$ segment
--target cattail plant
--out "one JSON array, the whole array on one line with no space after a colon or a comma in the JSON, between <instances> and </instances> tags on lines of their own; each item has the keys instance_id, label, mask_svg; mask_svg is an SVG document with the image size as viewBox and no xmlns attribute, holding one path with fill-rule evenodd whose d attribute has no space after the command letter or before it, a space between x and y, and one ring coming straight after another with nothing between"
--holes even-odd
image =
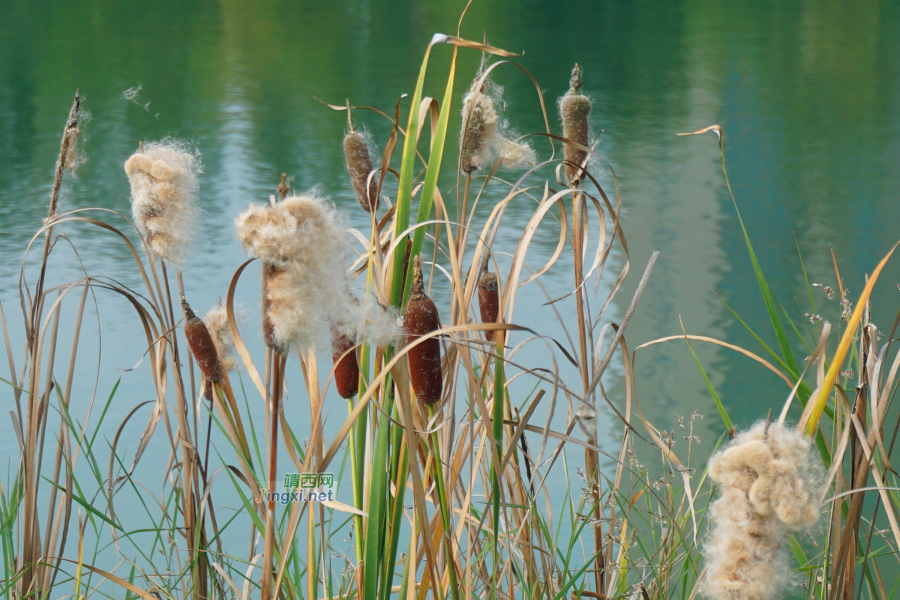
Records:
<instances>
[{"instance_id":1,"label":"cattail plant","mask_svg":"<svg viewBox=\"0 0 900 600\"><path fill-rule=\"evenodd\" d=\"M591 101L588 96L581 94L582 74L580 66L576 63L573 69L570 81L570 89L559 101L559 111L563 126L563 136L572 143L565 144L564 149L565 168L567 183L574 185L583 179L582 167L586 164L589 152L572 144L576 143L585 147L589 147L589 129L588 122L592 107Z\"/></svg>"},{"instance_id":2,"label":"cattail plant","mask_svg":"<svg viewBox=\"0 0 900 600\"><path fill-rule=\"evenodd\" d=\"M439 339L432 337L409 350L408 355L411 382L417 398L426 405L433 405L440 400L442 391L441 352ZM426 335L440 328L440 318L435 304L427 295L424 289L420 256L415 256L413 264L413 283L405 314L404 323L408 343L414 342L421 336Z\"/></svg>"},{"instance_id":3,"label":"cattail plant","mask_svg":"<svg viewBox=\"0 0 900 600\"><path fill-rule=\"evenodd\" d=\"M253 205L236 219L237 235L247 253L264 260L266 282L264 330L267 343L283 354L292 347L304 348L330 334L332 328L353 339L360 332L367 338L396 338L394 319L370 302L357 302L347 294L349 283L345 260L345 235L340 216L326 199L313 194L288 197L276 204Z\"/></svg>"},{"instance_id":4,"label":"cattail plant","mask_svg":"<svg viewBox=\"0 0 900 600\"><path fill-rule=\"evenodd\" d=\"M712 534L704 549L708 573L703 587L710 598L733 600L767 600L782 591L789 583L791 572L784 542L787 532L808 529L816 523L820 510L821 463L813 453L811 440L794 430L767 421L759 423L736 438L710 461L709 477L720 486L721 494L711 507Z\"/></svg>"},{"instance_id":5,"label":"cattail plant","mask_svg":"<svg viewBox=\"0 0 900 600\"><path fill-rule=\"evenodd\" d=\"M497 274L490 271L485 268L478 282L478 295L480 312L482 323L496 323L499 315L499 290Z\"/></svg>"},{"instance_id":6,"label":"cattail plant","mask_svg":"<svg viewBox=\"0 0 900 600\"><path fill-rule=\"evenodd\" d=\"M498 108L503 106L502 89L488 80L479 86L480 77L477 77L464 97L462 110L463 122L460 138L461 166L463 172L470 174L487 166L492 166L498 159L503 167L514 169L531 166L536 163L536 154L528 143L514 141L507 131L507 125L498 113Z\"/></svg>"},{"instance_id":7,"label":"cattail plant","mask_svg":"<svg viewBox=\"0 0 900 600\"><path fill-rule=\"evenodd\" d=\"M198 178L200 163L198 155L187 151L184 145L171 139L144 145L125 162L125 170L131 185L133 215L152 255L172 264L182 264L190 242L196 231Z\"/></svg>"},{"instance_id":8,"label":"cattail plant","mask_svg":"<svg viewBox=\"0 0 900 600\"><path fill-rule=\"evenodd\" d=\"M357 394L360 374L359 364L354 349L356 345L354 339L333 329L332 336L332 356L335 367L334 371L335 383L338 393L343 399L348 399Z\"/></svg>"},{"instance_id":9,"label":"cattail plant","mask_svg":"<svg viewBox=\"0 0 900 600\"><path fill-rule=\"evenodd\" d=\"M204 321L209 332L217 349L222 372L229 372L237 369L237 362L234 355L234 342L228 322L227 309L221 299L220 299L215 306L206 313Z\"/></svg>"},{"instance_id":10,"label":"cattail plant","mask_svg":"<svg viewBox=\"0 0 900 600\"><path fill-rule=\"evenodd\" d=\"M332 326L331 331L332 355L334 366L335 385L340 396L345 399L349 399L358 392L358 387L360 371L355 349L355 336L343 332ZM346 294L350 302L355 305L360 304L355 296L348 291Z\"/></svg>"},{"instance_id":11,"label":"cattail plant","mask_svg":"<svg viewBox=\"0 0 900 600\"><path fill-rule=\"evenodd\" d=\"M181 300L185 315L184 333L191 351L203 376L211 382L219 382L223 376L223 369L219 356L219 352L207 326L203 320L197 317L186 300Z\"/></svg>"},{"instance_id":12,"label":"cattail plant","mask_svg":"<svg viewBox=\"0 0 900 600\"><path fill-rule=\"evenodd\" d=\"M377 210L379 202L378 193L378 178L368 176L374 171L371 159L371 137L354 129L351 113L348 105L348 131L343 140L343 149L348 172L359 203L366 212L373 213Z\"/></svg>"},{"instance_id":13,"label":"cattail plant","mask_svg":"<svg viewBox=\"0 0 900 600\"><path fill-rule=\"evenodd\" d=\"M345 289L347 285L344 262L344 235L338 215L325 199L311 194L289 197L275 205L265 204L252 206L236 219L237 235L247 252L262 259L266 268L266 328L270 330L267 341L283 352L296 344L306 346L327 330L329 318L335 317L342 332L346 326Z\"/></svg>"}]
</instances>

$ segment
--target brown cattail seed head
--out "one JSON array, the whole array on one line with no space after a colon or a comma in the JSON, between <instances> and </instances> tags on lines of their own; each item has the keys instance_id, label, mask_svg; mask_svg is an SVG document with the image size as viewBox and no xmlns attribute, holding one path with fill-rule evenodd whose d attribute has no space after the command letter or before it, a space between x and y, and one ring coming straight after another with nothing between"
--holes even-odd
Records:
<instances>
[{"instance_id":1,"label":"brown cattail seed head","mask_svg":"<svg viewBox=\"0 0 900 600\"><path fill-rule=\"evenodd\" d=\"M485 270L480 277L478 284L478 294L480 311L482 323L496 323L499 315L499 293L498 278L495 273Z\"/></svg>"},{"instance_id":2,"label":"brown cattail seed head","mask_svg":"<svg viewBox=\"0 0 900 600\"><path fill-rule=\"evenodd\" d=\"M563 136L569 140L585 147L589 146L589 131L588 122L592 107L591 99L580 93L582 76L580 68L577 63L572 72L569 91L559 100L559 110L563 125ZM564 144L564 157L567 162L565 171L568 183L572 185L582 180L582 170L577 165L584 165L588 156L588 152L571 144Z\"/></svg>"},{"instance_id":3,"label":"brown cattail seed head","mask_svg":"<svg viewBox=\"0 0 900 600\"><path fill-rule=\"evenodd\" d=\"M353 339L333 328L332 333L332 355L335 367L334 375L337 391L342 398L348 399L357 394L360 372L359 366L355 350L355 343Z\"/></svg>"},{"instance_id":4,"label":"brown cattail seed head","mask_svg":"<svg viewBox=\"0 0 900 600\"><path fill-rule=\"evenodd\" d=\"M217 349L204 321L195 315L186 301L182 299L182 304L185 314L184 332L190 349L204 377L210 381L217 382L222 379L222 369Z\"/></svg>"},{"instance_id":5,"label":"brown cattail seed head","mask_svg":"<svg viewBox=\"0 0 900 600\"><path fill-rule=\"evenodd\" d=\"M473 89L465 97L463 103L463 110L464 128L462 133L461 150L461 161L463 173L471 173L480 168L485 161L486 147L490 134L496 130L499 118L495 110L493 101L481 91Z\"/></svg>"},{"instance_id":6,"label":"brown cattail seed head","mask_svg":"<svg viewBox=\"0 0 900 600\"><path fill-rule=\"evenodd\" d=\"M409 350L407 354L409 363L410 377L416 397L425 404L430 405L437 403L441 399L442 391L441 354L440 341L433 336ZM416 256L413 265L413 281L411 295L407 304L404 321L408 344L415 342L419 337L440 329L440 318L434 302L425 294L423 283L420 257Z\"/></svg>"},{"instance_id":7,"label":"brown cattail seed head","mask_svg":"<svg viewBox=\"0 0 900 600\"><path fill-rule=\"evenodd\" d=\"M537 162L536 154L528 143L514 141L514 136L507 128L507 122L499 117L503 107L502 88L487 80L479 87L480 76L473 84L463 99L463 125L460 136L460 154L462 172L471 173L482 168L492 166L497 160L504 168L517 169L532 166Z\"/></svg>"},{"instance_id":8,"label":"brown cattail seed head","mask_svg":"<svg viewBox=\"0 0 900 600\"><path fill-rule=\"evenodd\" d=\"M377 210L379 202L377 191L378 183L378 178L374 176L369 181L369 175L373 170L370 154L369 141L366 135L357 131L351 131L344 137L343 146L348 172L358 200L363 209L370 213Z\"/></svg>"}]
</instances>

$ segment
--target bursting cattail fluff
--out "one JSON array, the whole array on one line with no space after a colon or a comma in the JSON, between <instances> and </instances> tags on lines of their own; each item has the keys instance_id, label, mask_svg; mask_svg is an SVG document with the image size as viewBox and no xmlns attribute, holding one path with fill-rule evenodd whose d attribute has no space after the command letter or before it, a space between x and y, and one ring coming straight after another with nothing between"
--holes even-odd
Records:
<instances>
[{"instance_id":1,"label":"bursting cattail fluff","mask_svg":"<svg viewBox=\"0 0 900 600\"><path fill-rule=\"evenodd\" d=\"M588 96L581 94L582 76L580 67L577 63L572 72L569 91L559 99L559 110L563 126L563 136L569 140L585 147L589 147L589 128L588 124L592 106L591 100ZM582 169L578 165L585 165L588 158L588 152L571 144L564 144L565 169L567 181L571 186L583 179Z\"/></svg>"},{"instance_id":2,"label":"bursting cattail fluff","mask_svg":"<svg viewBox=\"0 0 900 600\"><path fill-rule=\"evenodd\" d=\"M376 211L379 203L378 192L378 177L373 175L370 179L369 175L374 171L371 159L371 142L370 137L363 133L351 129L344 138L343 147L347 168L358 202L364 210L371 213Z\"/></svg>"},{"instance_id":3,"label":"bursting cattail fluff","mask_svg":"<svg viewBox=\"0 0 900 600\"><path fill-rule=\"evenodd\" d=\"M815 525L820 512L821 463L814 454L810 440L799 433L775 423L760 422L738 437L710 460L709 477L720 486L720 496L711 506L711 534L703 548L708 571L703 591L709 597L718 600L768 600L783 592L791 583L790 560L784 543L787 532L805 530Z\"/></svg>"},{"instance_id":4,"label":"bursting cattail fluff","mask_svg":"<svg viewBox=\"0 0 900 600\"><path fill-rule=\"evenodd\" d=\"M181 300L185 315L184 333L191 351L203 376L208 380L214 382L220 381L223 376L222 365L219 358L219 353L206 324L194 314L186 300Z\"/></svg>"},{"instance_id":5,"label":"bursting cattail fluff","mask_svg":"<svg viewBox=\"0 0 900 600\"><path fill-rule=\"evenodd\" d=\"M131 186L133 216L153 255L175 265L182 264L190 242L196 233L198 177L200 170L199 155L187 151L182 143L171 140L164 140L145 145L125 162L125 170Z\"/></svg>"},{"instance_id":6,"label":"bursting cattail fluff","mask_svg":"<svg viewBox=\"0 0 900 600\"><path fill-rule=\"evenodd\" d=\"M332 328L352 338L359 334L365 339L392 338L398 335L396 324L387 313L369 302L356 303L349 300L346 291L349 285L345 262L346 238L341 219L328 201L313 194L288 197L278 204L253 205L236 219L237 235L248 253L263 260L266 269L265 324L267 343L271 343L282 353L293 347L306 347L318 339L325 338Z\"/></svg>"},{"instance_id":7,"label":"bursting cattail fluff","mask_svg":"<svg viewBox=\"0 0 900 600\"><path fill-rule=\"evenodd\" d=\"M220 300L211 310L206 313L204 321L209 332L218 351L218 355L222 370L226 372L237 370L237 362L234 355L234 342L228 322L227 309L223 302Z\"/></svg>"},{"instance_id":8,"label":"bursting cattail fluff","mask_svg":"<svg viewBox=\"0 0 900 600\"><path fill-rule=\"evenodd\" d=\"M514 135L508 134L506 121L501 118L498 112L503 107L502 88L487 80L479 89L477 78L463 99L463 123L460 136L461 154L461 169L468 174L482 168L491 167L498 159L503 167L515 169L533 166L536 162L536 154L529 144L513 141Z\"/></svg>"},{"instance_id":9,"label":"bursting cattail fluff","mask_svg":"<svg viewBox=\"0 0 900 600\"><path fill-rule=\"evenodd\" d=\"M427 405L435 404L441 399L442 391L441 353L440 342L436 337L431 337L412 348L407 353L412 386L418 400ZM415 256L413 266L413 283L404 318L404 323L408 344L415 342L422 336L430 333L440 328L440 318L435 304L425 293L423 283L420 256Z\"/></svg>"}]
</instances>

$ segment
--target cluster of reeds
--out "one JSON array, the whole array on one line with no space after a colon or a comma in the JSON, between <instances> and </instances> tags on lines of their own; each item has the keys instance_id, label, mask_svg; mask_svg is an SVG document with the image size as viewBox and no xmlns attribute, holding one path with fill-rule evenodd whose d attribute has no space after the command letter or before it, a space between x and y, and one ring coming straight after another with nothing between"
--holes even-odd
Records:
<instances>
[{"instance_id":1,"label":"cluster of reeds","mask_svg":"<svg viewBox=\"0 0 900 600\"><path fill-rule=\"evenodd\" d=\"M685 424L684 443L645 420L638 401L633 362L643 347L668 341L726 343L686 333L628 348L625 333L657 258L653 253L629 300L617 296L630 267L615 172L593 170L589 101L577 64L559 107L562 137L549 126L527 142L510 135L490 73L509 61L485 61L458 106L456 55L468 49L511 60L515 55L484 43L438 34L428 46L403 125L400 113L371 112L392 126L378 165L368 136L357 130L349 112L343 143L351 190L372 226L363 251L354 251L338 209L318 194L292 194L285 176L268 202L253 204L235 220L238 239L251 256L222 287L224 300L200 318L191 306L190 263L171 280L167 264L183 265L198 193L199 154L174 141L145 144L124 164L132 189L133 236L83 209L58 214L59 191L78 129L78 97L66 124L49 218L35 235L46 238L37 282L22 278L26 355L18 370L10 354L11 390L22 453L13 482L0 490L4 577L0 595L20 599L62 595L63 586L73 586L76 599L97 593L107 580L126 598L402 598L690 598L702 590L715 597L765 599L803 574L810 597L852 597L856 584L883 598L882 557L900 540L889 443L883 436L900 359L885 369L895 331L881 344L865 306L883 263L873 272L825 372L829 326L821 326L811 341L811 360L802 370L792 348L809 340L789 340L781 312L744 236L780 348L763 347L775 365L746 349L740 351L783 379L790 393L781 417L739 435L708 466L696 473L690 461L695 417ZM84 307L94 289L112 292L129 302L146 336L146 367L156 397L144 405L152 413L132 459L121 456L118 435L110 442L108 468L101 467L101 446L68 411ZM118 237L130 253L144 289L137 293L110 278L90 276L52 286L45 281L56 227L95 226ZM162 422L170 456L158 502L144 502L152 527L132 527L116 499L139 489L134 470ZM549 271L569 271L571 291L546 300L559 325L516 326L519 288ZM275 503L284 494L279 463L300 474L338 473L338 497L316 503ZM262 269L259 320L248 327L235 318L234 296L248 267ZM72 290L79 299L67 373L60 378L57 337L61 306ZM423 89L432 54L451 45L449 78L441 101L425 100ZM463 113L456 185L439 181L452 113ZM494 244L513 202L533 208L515 248ZM529 253L538 229L558 227L560 244L547 264L533 265ZM332 380L349 411L327 435L324 423ZM304 406L304 422L289 422L283 407L289 377L303 380L290 400ZM861 379L852 405L839 384L848 354ZM620 432L618 452L604 452L596 436L600 419ZM700 365L722 419L722 436L738 433ZM805 536L827 494L825 535ZM794 397L805 407L797 433L785 426ZM597 310L596 294L602 275L614 263L618 269ZM95 561L108 543L122 563L104 568ZM262 337L267 346L262 360L251 355L246 336ZM661 457L658 477L638 459L648 449ZM537 345L547 360L529 367L521 349ZM74 477L80 456L96 479L92 486ZM625 381L611 380L606 370L618 355ZM86 514L76 535L70 529L75 504ZM577 373L573 382L560 375L557 354ZM320 378L319 352L330 351L328 375ZM567 404L565 428L554 428L553 414ZM519 168L519 180L507 184L495 173ZM880 503L864 517L864 498L877 492ZM59 432L46 435L51 409L59 415ZM566 171L561 186L544 177L555 168ZM565 490L548 487L559 470L569 485ZM233 531L245 542L240 548L224 546ZM616 301L623 309L615 323L606 311ZM255 424L264 411L264 449ZM817 359L816 392L806 381ZM622 387L621 402L607 394L611 384ZM823 481L816 476L819 458L828 470ZM136 235L144 242L144 257L131 241ZM57 449L53 461L43 461L47 447ZM710 507L714 481L722 496ZM575 466L567 447L584 454ZM891 537L874 530L888 521ZM539 159L533 142L547 141ZM455 219L446 203L456 195ZM486 219L477 207L492 204ZM50 506L43 521L36 507Z\"/></svg>"}]
</instances>

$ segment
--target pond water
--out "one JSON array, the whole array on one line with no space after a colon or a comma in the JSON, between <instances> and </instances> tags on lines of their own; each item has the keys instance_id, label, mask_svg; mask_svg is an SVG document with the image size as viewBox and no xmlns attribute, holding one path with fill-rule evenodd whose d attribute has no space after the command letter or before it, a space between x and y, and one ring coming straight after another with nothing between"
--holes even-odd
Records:
<instances>
[{"instance_id":1,"label":"pond water","mask_svg":"<svg viewBox=\"0 0 900 600\"><path fill-rule=\"evenodd\" d=\"M525 54L516 61L531 72L545 93L552 127L559 132L554 99L565 91L573 62L585 68L584 90L594 99L592 128L604 131L599 150L617 173L623 200L623 226L630 250L631 273L609 314L619 320L652 251L661 254L626 335L630 347L683 331L712 337L765 353L723 304L725 300L772 348L776 346L721 169L715 136L675 137L717 123L725 129L725 150L732 186L762 267L783 308L805 335L811 310L798 255L801 249L810 281L836 287L832 250L852 298L861 291L865 275L900 237L900 4L891 1L719 2L708 0L566 2L475 0L463 25L461 35ZM244 256L233 234L233 217L251 202L265 201L285 171L300 190L319 185L355 226L366 227L345 171L340 143L346 117L316 101L370 105L390 113L400 93L411 93L426 44L434 32L454 33L463 2L402 2L355 0L340 3L222 2L92 3L10 0L0 4L0 292L19 368L22 337L17 281L24 248L45 215L59 136L76 87L93 119L85 128L84 163L62 197L62 210L96 206L130 213L123 163L140 142L171 135L194 143L203 155L201 202L204 214L184 276L196 308L213 305ZM143 334L124 301L99 292L80 354L75 399L83 409L95 383L101 403L121 376L123 382L110 409L108 437L136 403L152 398L147 364L128 372L144 354ZM703 380L685 344L676 340L637 352L637 389L645 415L660 428L672 429L678 416L700 411L701 456L724 430ZM696 352L736 424L746 426L782 404L788 389L777 377L738 353L697 342ZM131 257L114 236L79 225L65 229L89 272L139 285ZM521 133L542 130L543 123L533 84L517 70L500 68L495 80L505 88L508 121ZM533 286L523 289L516 320L546 335L562 336ZM897 312L900 265L891 265L874 297L874 321L886 330ZM449 46L435 49L426 94L440 97L450 54ZM58 283L78 276L76 256L61 244L53 275ZM0 458L14 466L18 450L9 419L0 419ZM538 239L529 261L540 266L553 251L558 232L551 225ZM542 278L551 295L563 295L571 285L565 262ZM460 52L457 102L478 65L478 52ZM499 244L514 248L529 213L511 212ZM360 111L357 115L383 149L390 128L386 119ZM615 449L621 427L611 412L600 413L604 447ZM841 307L815 287L816 312L836 324ZM614 366L606 383L613 403L623 404L621 368ZM253 310L259 276L249 273L238 298ZM343 403L335 403L329 418L334 425L343 419ZM446 196L455 181L451 166L440 184ZM620 270L625 257L620 252L611 259L610 272ZM5 390L4 414L13 408L10 391ZM602 283L598 307L613 279ZM798 356L809 354L794 335ZM122 93L141 87L131 102ZM455 134L448 144L455 164Z\"/></svg>"}]
</instances>

